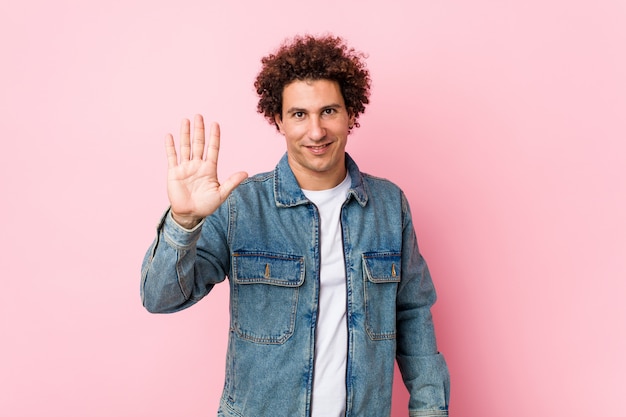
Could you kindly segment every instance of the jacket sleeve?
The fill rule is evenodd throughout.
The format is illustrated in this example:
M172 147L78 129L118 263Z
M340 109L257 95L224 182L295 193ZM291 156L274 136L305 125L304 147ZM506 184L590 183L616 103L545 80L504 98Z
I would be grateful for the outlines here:
M443 356L438 352L430 307L436 302L436 293L426 263L419 251L408 204L404 195L402 195L403 223L402 274L397 296L397 352L396 357L403 380L410 394L409 416L448 416L450 381L447 365Z
M227 230L223 225L227 223L224 216L227 216L227 202L211 216L192 229L184 229L173 220L169 210L163 216L157 228L157 236L145 255L142 266L140 294L144 308L153 313L170 313L184 309L194 304L210 292L215 284L224 281L229 269L229 252L227 240Z

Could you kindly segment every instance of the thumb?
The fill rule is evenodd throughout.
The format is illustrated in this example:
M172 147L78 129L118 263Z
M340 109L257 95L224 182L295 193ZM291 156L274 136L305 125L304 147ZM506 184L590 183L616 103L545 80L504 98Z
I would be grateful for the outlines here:
M220 190L222 194L224 199L237 187L240 183L248 177L248 173L242 171L236 173L232 175L227 179L220 185Z

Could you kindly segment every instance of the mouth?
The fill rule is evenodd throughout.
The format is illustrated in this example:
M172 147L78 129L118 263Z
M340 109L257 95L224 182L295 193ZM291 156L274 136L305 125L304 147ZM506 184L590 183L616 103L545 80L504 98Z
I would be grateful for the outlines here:
M309 146L305 147L314 155L322 155L326 154L326 153L330 147L331 143L327 143L323 145Z
M320 153L327 149L331 144L332 143L325 143L327 144L312 146L306 146L306 148L310 150L314 153Z

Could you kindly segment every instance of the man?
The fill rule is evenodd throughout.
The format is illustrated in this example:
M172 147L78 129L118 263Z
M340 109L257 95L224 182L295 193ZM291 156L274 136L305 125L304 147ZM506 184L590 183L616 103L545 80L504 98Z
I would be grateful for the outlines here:
M368 102L370 79L361 54L346 46L339 37L296 37L265 58L255 86L260 97L258 109L285 137L287 152L273 171L248 178L243 171L220 183L216 173L220 136L218 124L212 124L206 149L202 116L195 117L193 140L189 120L182 123L179 155L170 134L166 143L168 162L168 195L171 205L159 225L157 238L148 251L142 267L142 300L150 312L174 312L196 303L227 277L230 285L230 324L225 385L217 416L242 417L288 417L389 416L395 359L410 393L409 412L410 416L448 416L449 378L446 363L437 350L430 309L436 298L430 275L418 249L408 204L401 190L388 181L362 173L345 151L348 136Z

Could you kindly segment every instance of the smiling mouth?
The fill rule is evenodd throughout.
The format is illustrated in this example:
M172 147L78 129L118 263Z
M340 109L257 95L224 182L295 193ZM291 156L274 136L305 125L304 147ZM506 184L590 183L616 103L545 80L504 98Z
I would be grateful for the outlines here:
M329 144L331 143L326 143L328 144L313 146L307 146L307 148L314 150L321 150L326 148L331 145Z

